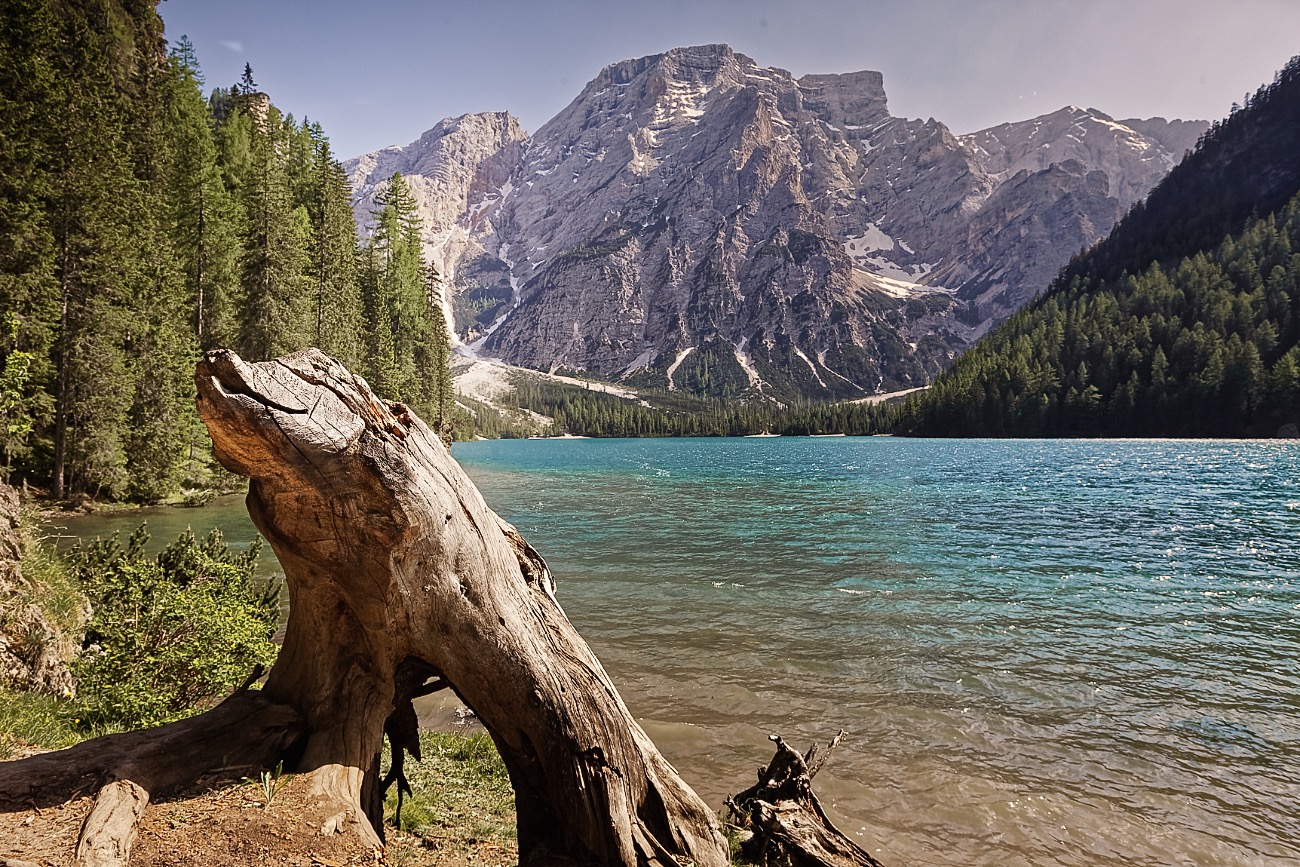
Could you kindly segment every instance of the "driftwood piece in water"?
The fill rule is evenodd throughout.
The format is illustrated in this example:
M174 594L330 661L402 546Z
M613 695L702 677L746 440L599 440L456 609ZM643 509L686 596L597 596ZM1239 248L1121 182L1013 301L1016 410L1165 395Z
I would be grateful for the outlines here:
M880 863L837 829L827 816L812 790L811 779L821 769L845 733L841 730L820 755L815 744L803 756L777 736L769 738L776 743L776 753L767 767L759 769L757 784L726 801L732 814L743 821L752 835L743 845L744 856L758 865L790 865L794 867L881 867Z

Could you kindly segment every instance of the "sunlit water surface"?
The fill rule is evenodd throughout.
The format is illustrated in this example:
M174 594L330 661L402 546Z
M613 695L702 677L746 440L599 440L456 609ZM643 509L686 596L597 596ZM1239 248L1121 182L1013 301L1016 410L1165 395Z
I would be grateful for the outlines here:
M1300 551L1300 442L946 441L781 438L768 439L502 441L456 445L453 451L493 506L548 558L565 610L602 659L631 708L683 776L712 804L752 782L754 768L771 757L766 735L778 732L801 747L849 731L816 786L838 822L887 865L1262 865L1300 862ZM242 544L253 530L236 498L201 509L147 512L156 542L216 524ZM134 527L141 514L63 522L76 534Z

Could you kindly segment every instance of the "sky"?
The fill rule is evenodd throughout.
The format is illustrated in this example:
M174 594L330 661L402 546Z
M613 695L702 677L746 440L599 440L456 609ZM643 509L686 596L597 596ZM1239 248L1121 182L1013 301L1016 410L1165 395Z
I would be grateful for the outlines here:
M938 119L958 134L1043 114L1071 104L1099 109L1113 116L1217 120L1300 51L1300 0L736 0L458 0L312 0L163 0L159 6L169 40L190 36L209 87L233 85L249 62L258 84L281 110L319 122L342 158L413 141L441 119L469 112L509 110L532 133L570 102L604 65L688 45L724 42L761 64L800 74L876 70L882 72L892 115Z

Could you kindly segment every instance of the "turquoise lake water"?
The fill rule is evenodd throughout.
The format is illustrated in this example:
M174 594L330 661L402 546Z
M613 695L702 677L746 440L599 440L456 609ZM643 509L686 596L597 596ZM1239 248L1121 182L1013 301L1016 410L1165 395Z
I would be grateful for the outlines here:
M849 731L816 786L838 822L887 865L1260 865L1300 862L1300 443L1277 441L936 441L877 438L500 441L456 445L452 451L496 509L548 559L565 610L605 664L634 713L687 780L713 804L749 784L772 753L765 736L778 732L801 747ZM236 499L202 509L150 513L155 536L175 535L158 522L219 523L236 539L243 506ZM66 522L73 533L102 532L99 516L89 524ZM112 518L133 527L139 514Z

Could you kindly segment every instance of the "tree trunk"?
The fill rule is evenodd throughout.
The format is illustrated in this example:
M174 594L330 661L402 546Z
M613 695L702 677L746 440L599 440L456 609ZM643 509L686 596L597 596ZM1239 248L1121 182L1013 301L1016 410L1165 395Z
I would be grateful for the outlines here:
M247 502L251 515L283 565L292 603L284 645L262 691L241 691L207 713L159 728L99 738L70 749L0 764L0 804L58 803L89 785L100 790L78 844L79 865L126 865L136 822L153 794L223 769L273 766L278 761L308 776L310 789L340 807L334 823L378 844L382 829L382 787L400 777L402 747L419 757L411 698L450 685L483 722L498 747L515 789L521 864L725 865L729 856L715 816L683 782L636 724L603 669L556 603L552 578L543 560L517 532L492 512L436 435L402 405L382 403L359 378L316 349L271 362L246 364L230 351L210 352L197 371L199 408L223 465L252 478ZM385 729L394 742L395 764L385 781L379 778L379 754Z
M262 692L268 700L295 708L310 731L298 770L310 772L314 790L351 807L359 819L376 811L374 771L386 721L429 676L451 686L485 725L502 755L515 790L521 864L563 860L595 864L725 865L728 851L711 811L681 780L631 716L599 662L568 621L553 594L553 580L542 558L507 524L492 512L436 435L404 406L379 401L361 379L318 351L310 350L271 362L247 365L230 351L210 353L197 372L200 412L212 435L217 456L228 469L251 477L248 511L284 566L291 602L284 646ZM415 687L396 688L416 670Z

